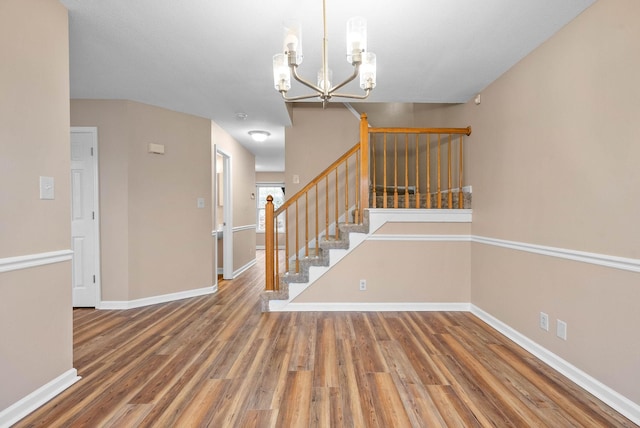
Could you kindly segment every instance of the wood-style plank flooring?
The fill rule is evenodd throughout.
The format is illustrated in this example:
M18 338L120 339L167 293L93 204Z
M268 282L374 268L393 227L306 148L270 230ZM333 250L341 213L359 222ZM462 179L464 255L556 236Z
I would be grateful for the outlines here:
M258 296L263 286L262 253L258 264L235 280L221 282L218 294L124 311L74 310L74 365L83 379L18 423L17 427L384 427L630 427L635 425L468 313L434 312L260 313Z

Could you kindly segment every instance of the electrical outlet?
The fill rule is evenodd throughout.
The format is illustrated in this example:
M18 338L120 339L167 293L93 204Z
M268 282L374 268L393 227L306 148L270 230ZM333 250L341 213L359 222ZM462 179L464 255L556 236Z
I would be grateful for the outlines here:
M359 283L359 290L362 291L366 291L367 288L366 279L361 279Z
M540 312L539 322L540 328L546 331L549 331L549 318L548 314L544 313L545 312Z
M558 337L563 340L567 340L567 323L563 321L558 319L557 322L557 329L556 333L557 337Z

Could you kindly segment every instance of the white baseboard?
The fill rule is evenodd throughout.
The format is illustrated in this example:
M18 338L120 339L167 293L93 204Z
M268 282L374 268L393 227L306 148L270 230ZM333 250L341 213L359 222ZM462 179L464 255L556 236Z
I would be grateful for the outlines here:
M50 400L82 378L77 375L77 369L71 369L36 390L4 410L0 411L0 428L7 428L14 424Z
M161 303L165 303L182 299L201 296L216 293L218 289L217 285L214 286L174 293L144 298L128 301L101 301L96 309L109 310L120 310L136 308Z
M237 278L236 277L255 265L257 262L256 258L252 260L243 266L233 272L233 278Z
M379 312L400 311L463 311L468 312L470 308L469 303L405 303L401 302L395 303L362 303L358 302L348 303L289 303L282 307L278 307L278 301L270 301L270 311L274 312L283 311L291 312L306 311L347 311L364 312L375 311Z
M640 405L633 402L610 388L560 357L556 355L483 310L474 305L471 305L471 312L486 323L556 370L569 379L586 390L611 407L640 426Z

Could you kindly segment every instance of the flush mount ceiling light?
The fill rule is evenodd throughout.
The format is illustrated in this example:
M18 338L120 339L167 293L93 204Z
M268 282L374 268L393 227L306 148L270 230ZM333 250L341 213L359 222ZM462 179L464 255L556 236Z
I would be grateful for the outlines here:
M376 86L376 57L374 53L367 51L366 19L359 17L350 18L347 24L347 60L354 68L352 75L339 84L332 86L332 72L328 67L327 48L326 0L323 0L323 24L324 28L322 48L322 67L319 71L316 85L298 75L297 68L303 61L301 38L301 29L298 23L285 26L284 53L276 54L273 58L274 86L286 101L295 101L319 97L323 102L323 107L332 97L338 97L354 99L365 99ZM291 87L291 75L299 82L316 92L307 95L288 97L287 93ZM364 91L364 95L357 95L337 93L336 91L351 82L360 75L360 86Z
M266 131L256 130L252 130L254 131L249 131L248 133L254 141L259 142L263 142L267 140L267 139L270 135L270 133Z

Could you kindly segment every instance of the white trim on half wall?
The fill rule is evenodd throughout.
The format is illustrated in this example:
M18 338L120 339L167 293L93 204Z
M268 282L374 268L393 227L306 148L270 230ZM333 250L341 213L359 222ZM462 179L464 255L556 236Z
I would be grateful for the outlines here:
M579 251L571 249L538 245L520 242L504 240L474 235L471 238L472 242L511 249L521 251L548 256L565 259L634 272L640 272L640 259L627 258L603 254Z
M234 226L232 229L233 232L237 232L245 230L255 230L257 226L256 224L249 224L251 225L238 226Z
M61 262L72 260L73 252L72 250L59 250L61 251L46 252L6 258L0 258L0 273L46 265Z

